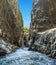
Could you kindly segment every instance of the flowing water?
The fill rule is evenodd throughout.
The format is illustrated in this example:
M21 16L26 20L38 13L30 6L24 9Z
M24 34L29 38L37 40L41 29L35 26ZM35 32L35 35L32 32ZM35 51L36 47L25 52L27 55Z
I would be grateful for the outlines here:
M55 59L51 59L43 54L36 52L32 51L28 51L28 49L26 48L22 48L24 49L19 49L15 52L6 56L7 57L1 58L0 59L0 65L56 65L56 60Z

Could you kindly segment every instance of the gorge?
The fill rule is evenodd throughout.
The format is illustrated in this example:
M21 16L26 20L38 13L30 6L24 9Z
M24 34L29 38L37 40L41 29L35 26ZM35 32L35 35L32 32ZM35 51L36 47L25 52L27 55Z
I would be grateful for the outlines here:
M31 20L29 29L25 28L24 27L23 23L24 23L21 11L20 12L20 8L18 4L18 0L2 0L2 1L0 0L0 65L56 65L56 1L54 0L50 1L52 0L33 0L33 2L31 14ZM27 16L27 13L26 14Z

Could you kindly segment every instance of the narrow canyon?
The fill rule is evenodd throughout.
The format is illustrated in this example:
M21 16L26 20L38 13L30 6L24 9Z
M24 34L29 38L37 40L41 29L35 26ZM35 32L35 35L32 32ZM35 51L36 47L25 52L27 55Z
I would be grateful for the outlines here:
M56 65L56 1L54 0L33 0L31 15L31 20L29 29L25 29L24 28L23 22L24 23L21 11L20 12L20 7L18 5L18 0L0 0L0 65ZM26 32L24 31L26 30Z

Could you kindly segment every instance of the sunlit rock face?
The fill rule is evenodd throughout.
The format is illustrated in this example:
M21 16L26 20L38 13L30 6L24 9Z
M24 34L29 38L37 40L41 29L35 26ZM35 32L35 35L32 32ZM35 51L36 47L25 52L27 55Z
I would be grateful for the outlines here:
M23 30L22 32L23 24L22 18L17 2L18 4L18 0L0 0L0 38L2 38L4 40L19 46L22 46L23 36Z
M33 2L33 9L32 9L32 14L31 14L30 35L29 36L30 36L30 48L32 48L33 50L37 50L53 57L56 58L55 56L56 56L56 44L55 41L56 41L55 36L56 36L55 30L56 31L55 27L56 28L56 1L55 0L52 0L52 1L51 0L34 0L34 2ZM48 32L47 30L49 30ZM45 44L46 42L47 44ZM36 43L36 46L35 43ZM52 29L54 29L52 30ZM52 31L50 32L50 31ZM33 43L31 44L31 43ZM44 32L44 33L43 33ZM49 44L50 43L50 44Z

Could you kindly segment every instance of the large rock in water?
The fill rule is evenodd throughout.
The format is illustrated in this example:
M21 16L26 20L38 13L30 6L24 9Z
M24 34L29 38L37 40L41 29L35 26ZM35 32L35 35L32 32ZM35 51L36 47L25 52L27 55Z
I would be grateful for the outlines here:
M33 7L31 17L30 31L30 36L29 34L30 38L30 43L31 41L30 45L30 49L36 50L46 54L55 58L56 58L56 41L55 43L56 39L55 35L56 37L56 31L55 33L56 29L55 30L56 26L56 1L54 0L34 0L33 5ZM52 30L52 28L53 28L53 29ZM49 29L49 30L48 31L48 29ZM41 35L41 33L42 33L42 34Z
M19 47L17 46L16 46L10 43L3 41L5 40L0 39L0 56L1 56L5 55L14 51Z
M44 53L49 56L55 58L56 58L56 28L52 28L54 29L47 30L43 32L39 33L38 34L38 39L36 35L35 39L35 42L31 45L31 49L37 51Z
M22 31L23 25L22 17L17 3L18 0L1 0L3 1L0 0L0 36L2 39L7 41L11 43L14 43L15 45L22 46L23 34L23 29ZM20 43L21 43L21 44L20 45Z

